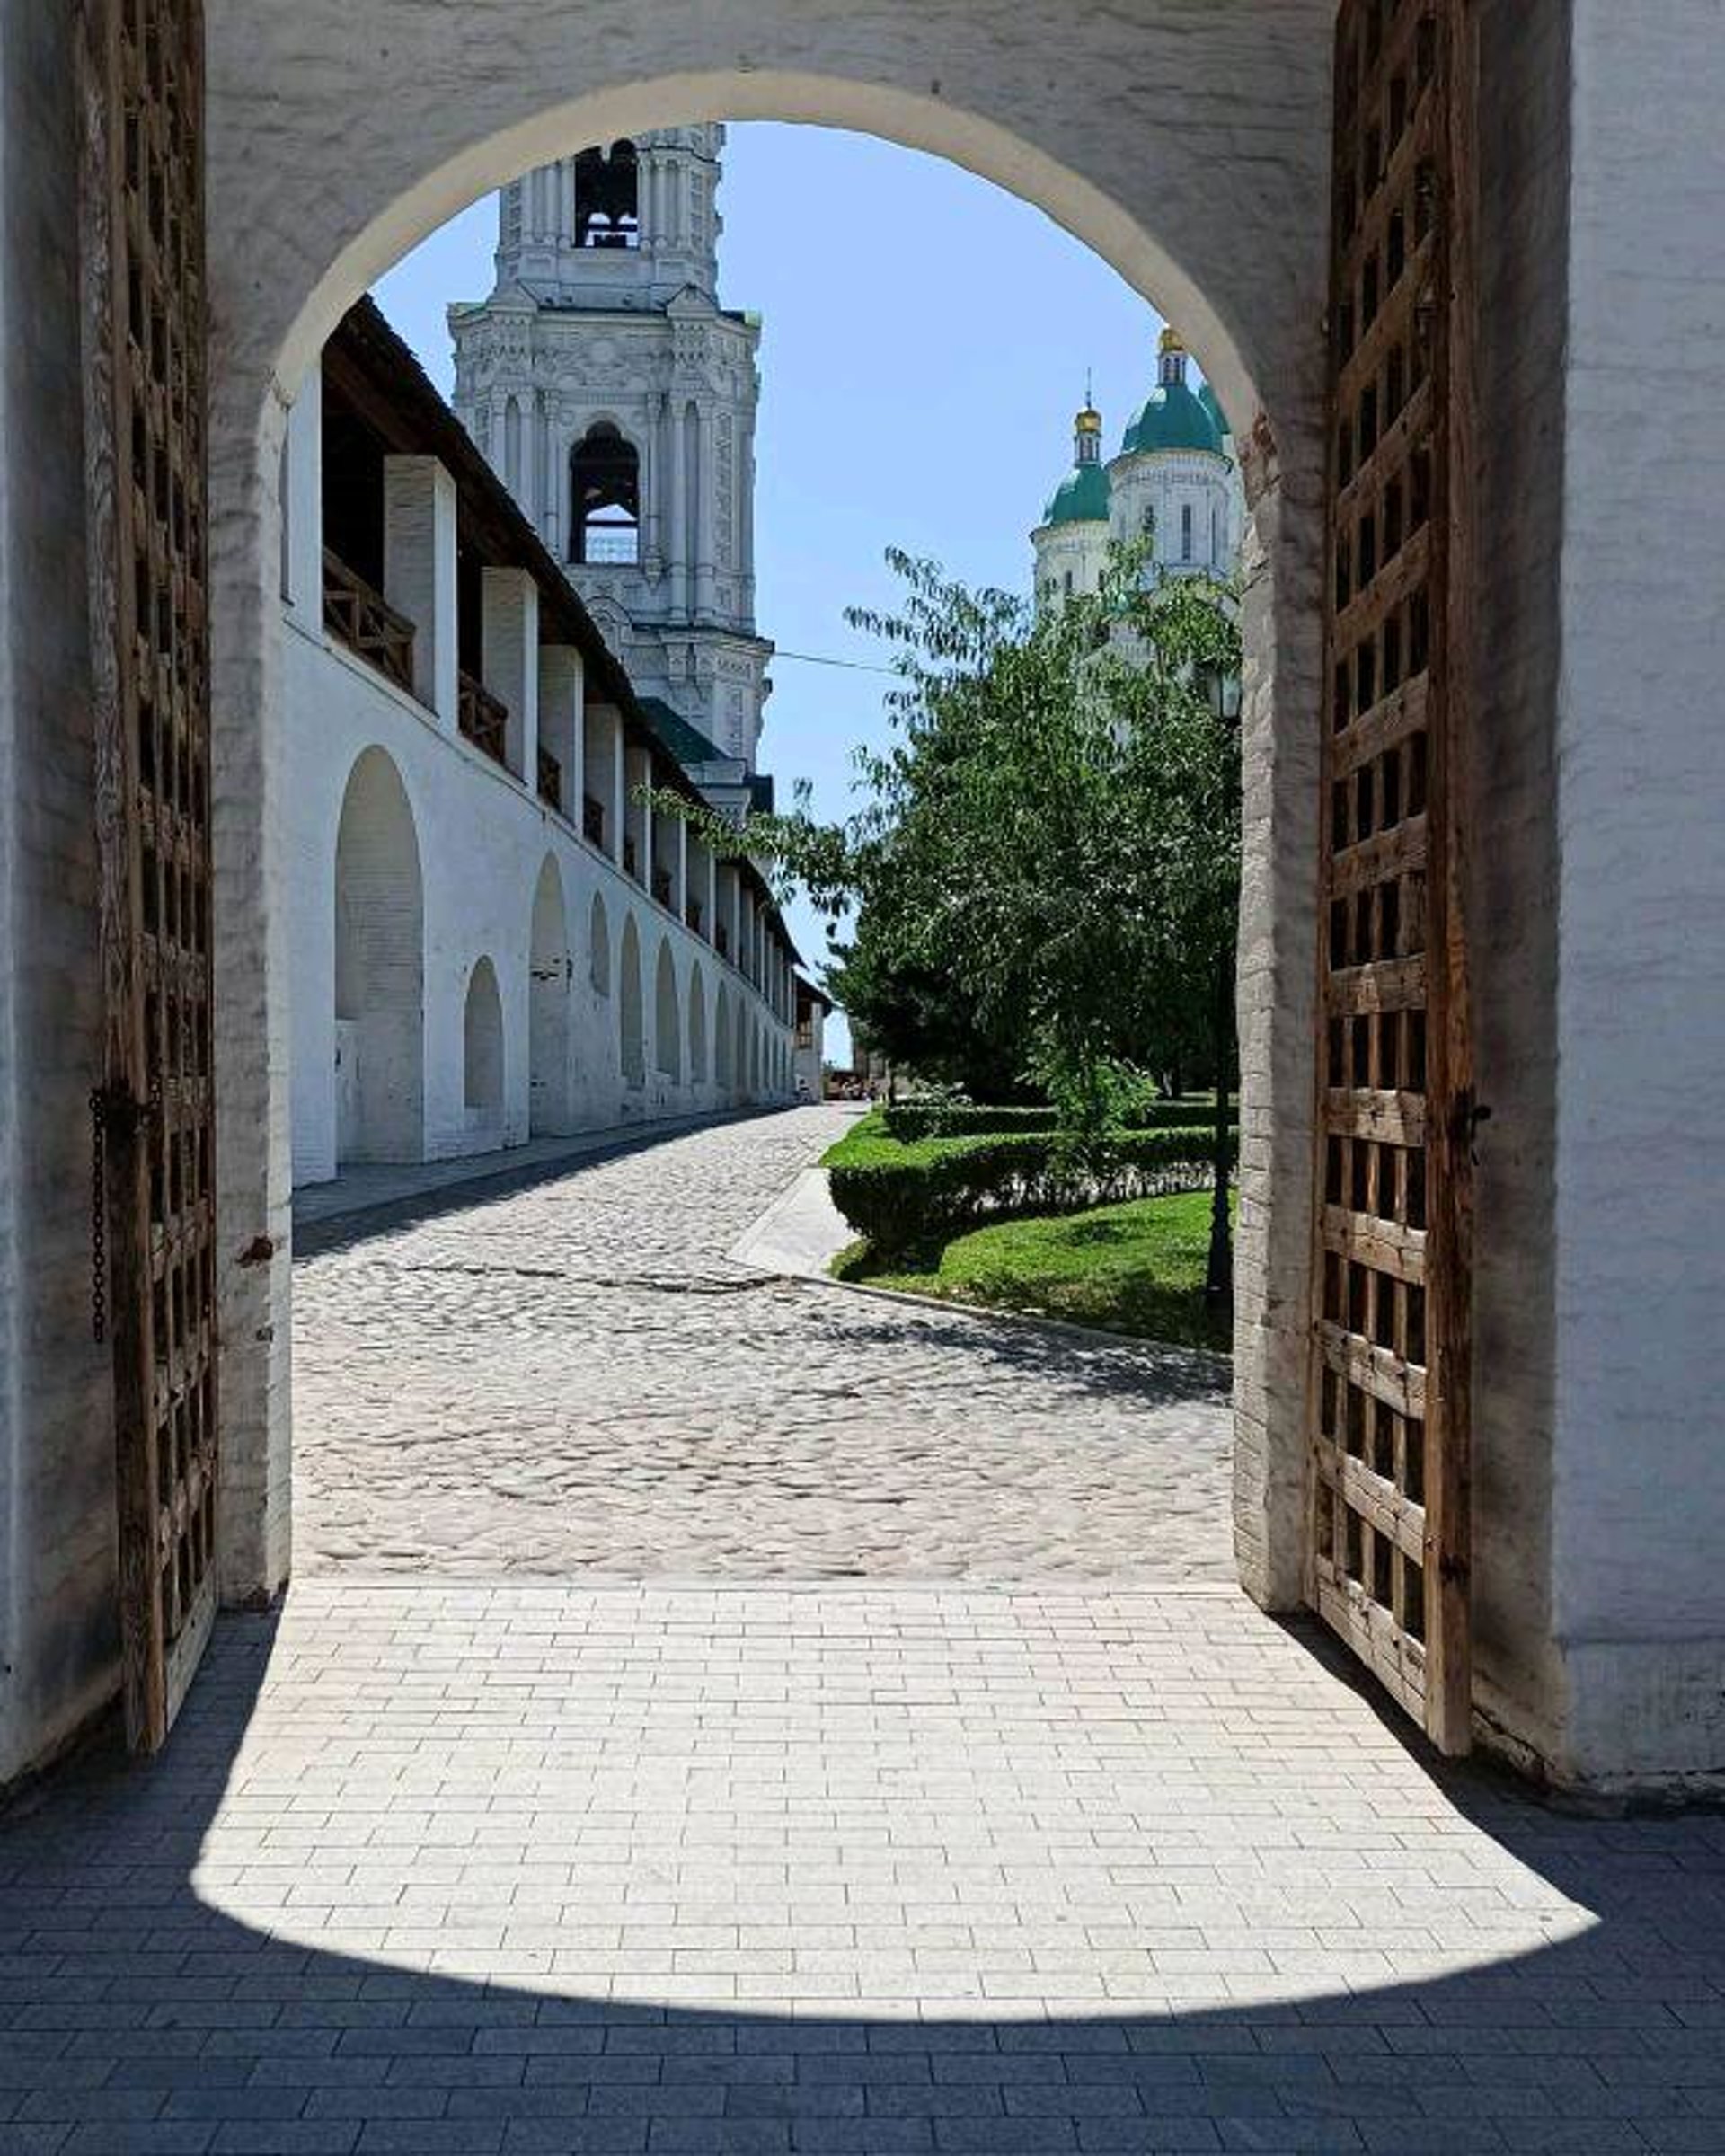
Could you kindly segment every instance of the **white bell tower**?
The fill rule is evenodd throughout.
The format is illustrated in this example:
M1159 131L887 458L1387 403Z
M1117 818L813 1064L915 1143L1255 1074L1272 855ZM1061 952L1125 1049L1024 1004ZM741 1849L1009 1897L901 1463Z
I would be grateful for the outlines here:
M525 174L500 194L496 287L488 299L449 308L456 365L455 409L577 586L642 697L659 702L726 759L754 771L772 646L755 632L753 496L759 322L718 304L716 200L725 129L707 124L654 132L584 151Z

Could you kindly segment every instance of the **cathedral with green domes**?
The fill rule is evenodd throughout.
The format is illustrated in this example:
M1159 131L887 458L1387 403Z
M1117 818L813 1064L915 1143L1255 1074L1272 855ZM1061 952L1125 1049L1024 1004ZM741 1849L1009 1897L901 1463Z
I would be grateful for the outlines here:
M1244 517L1243 497L1230 425L1208 382L1194 389L1188 380L1189 355L1172 328L1160 340L1157 383L1126 426L1117 455L1103 461L1101 415L1087 402L1075 420L1074 464L1047 502L1042 519L1031 535L1035 558L1035 588L1039 606L1097 589L1113 542L1141 542L1148 547L1153 573L1232 575L1238 555Z

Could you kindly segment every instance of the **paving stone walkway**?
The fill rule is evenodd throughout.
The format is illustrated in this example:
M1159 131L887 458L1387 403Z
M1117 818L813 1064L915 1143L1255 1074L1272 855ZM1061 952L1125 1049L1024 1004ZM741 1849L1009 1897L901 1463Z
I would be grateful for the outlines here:
M1214 1374L1197 1364L749 1279L722 1252L827 1134L818 1114L708 1131L412 1223L373 1221L301 1263L297 1361L301 1571L280 1613L224 1617L166 1753L148 1769L94 1757L52 1778L0 1825L0 2156L1725 2156L1725 1816L1606 1821L1560 1816L1478 1772L1437 1772L1317 1638L1278 1625L1222 1584L1224 1441ZM706 1570L677 1586L606 1574Z
M1222 1590L392 1585L328 1577L294 1587L281 1618L226 1618L167 1754L153 1771L84 1772L0 1834L0 2152L68 2156L410 2152L410 2156L786 2155L1086 2155L1692 2152L1725 2150L1725 1820L1597 1822L1545 1813L1475 1775L1438 1780L1314 1649Z
M1215 1358L891 1303L749 1271L725 1256L745 1231L847 1125L844 1110L815 1108L712 1127L567 1169L522 1189L433 1193L417 1218L412 1206L313 1230L295 1277L296 1561L301 1574L341 1566L364 1572L623 1577L1231 1578L1226 1366Z

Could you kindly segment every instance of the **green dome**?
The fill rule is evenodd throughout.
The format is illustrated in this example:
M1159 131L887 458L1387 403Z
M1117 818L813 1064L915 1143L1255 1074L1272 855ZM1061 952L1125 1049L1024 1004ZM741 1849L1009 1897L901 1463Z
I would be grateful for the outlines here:
M1044 525L1109 520L1111 491L1107 473L1100 463L1076 464L1048 499L1044 515Z
M1180 380L1161 383L1148 396L1127 429L1122 443L1122 454L1174 451L1195 451L1223 455L1221 429L1210 409Z
M1225 413L1210 384L1207 382L1201 384L1197 393L1199 402L1212 419L1219 437L1225 437L1232 431Z

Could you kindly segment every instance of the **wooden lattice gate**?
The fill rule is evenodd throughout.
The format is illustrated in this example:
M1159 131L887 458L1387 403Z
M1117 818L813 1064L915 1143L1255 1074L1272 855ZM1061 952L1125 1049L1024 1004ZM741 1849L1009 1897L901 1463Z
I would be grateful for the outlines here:
M1330 467L1320 1048L1309 1598L1446 1751L1469 1745L1468 1301L1472 1119L1458 818L1464 794L1466 481L1470 441L1470 0L1343 0L1337 21L1330 324Z
M128 1736L139 1750L162 1744L208 1635L215 1601L216 1330L214 1251L209 729L208 667L202 28L200 0L85 0L81 16L84 150L82 206L96 790L106 1020L104 1082L93 1096L95 1321L111 1339L116 1430L122 1656Z

